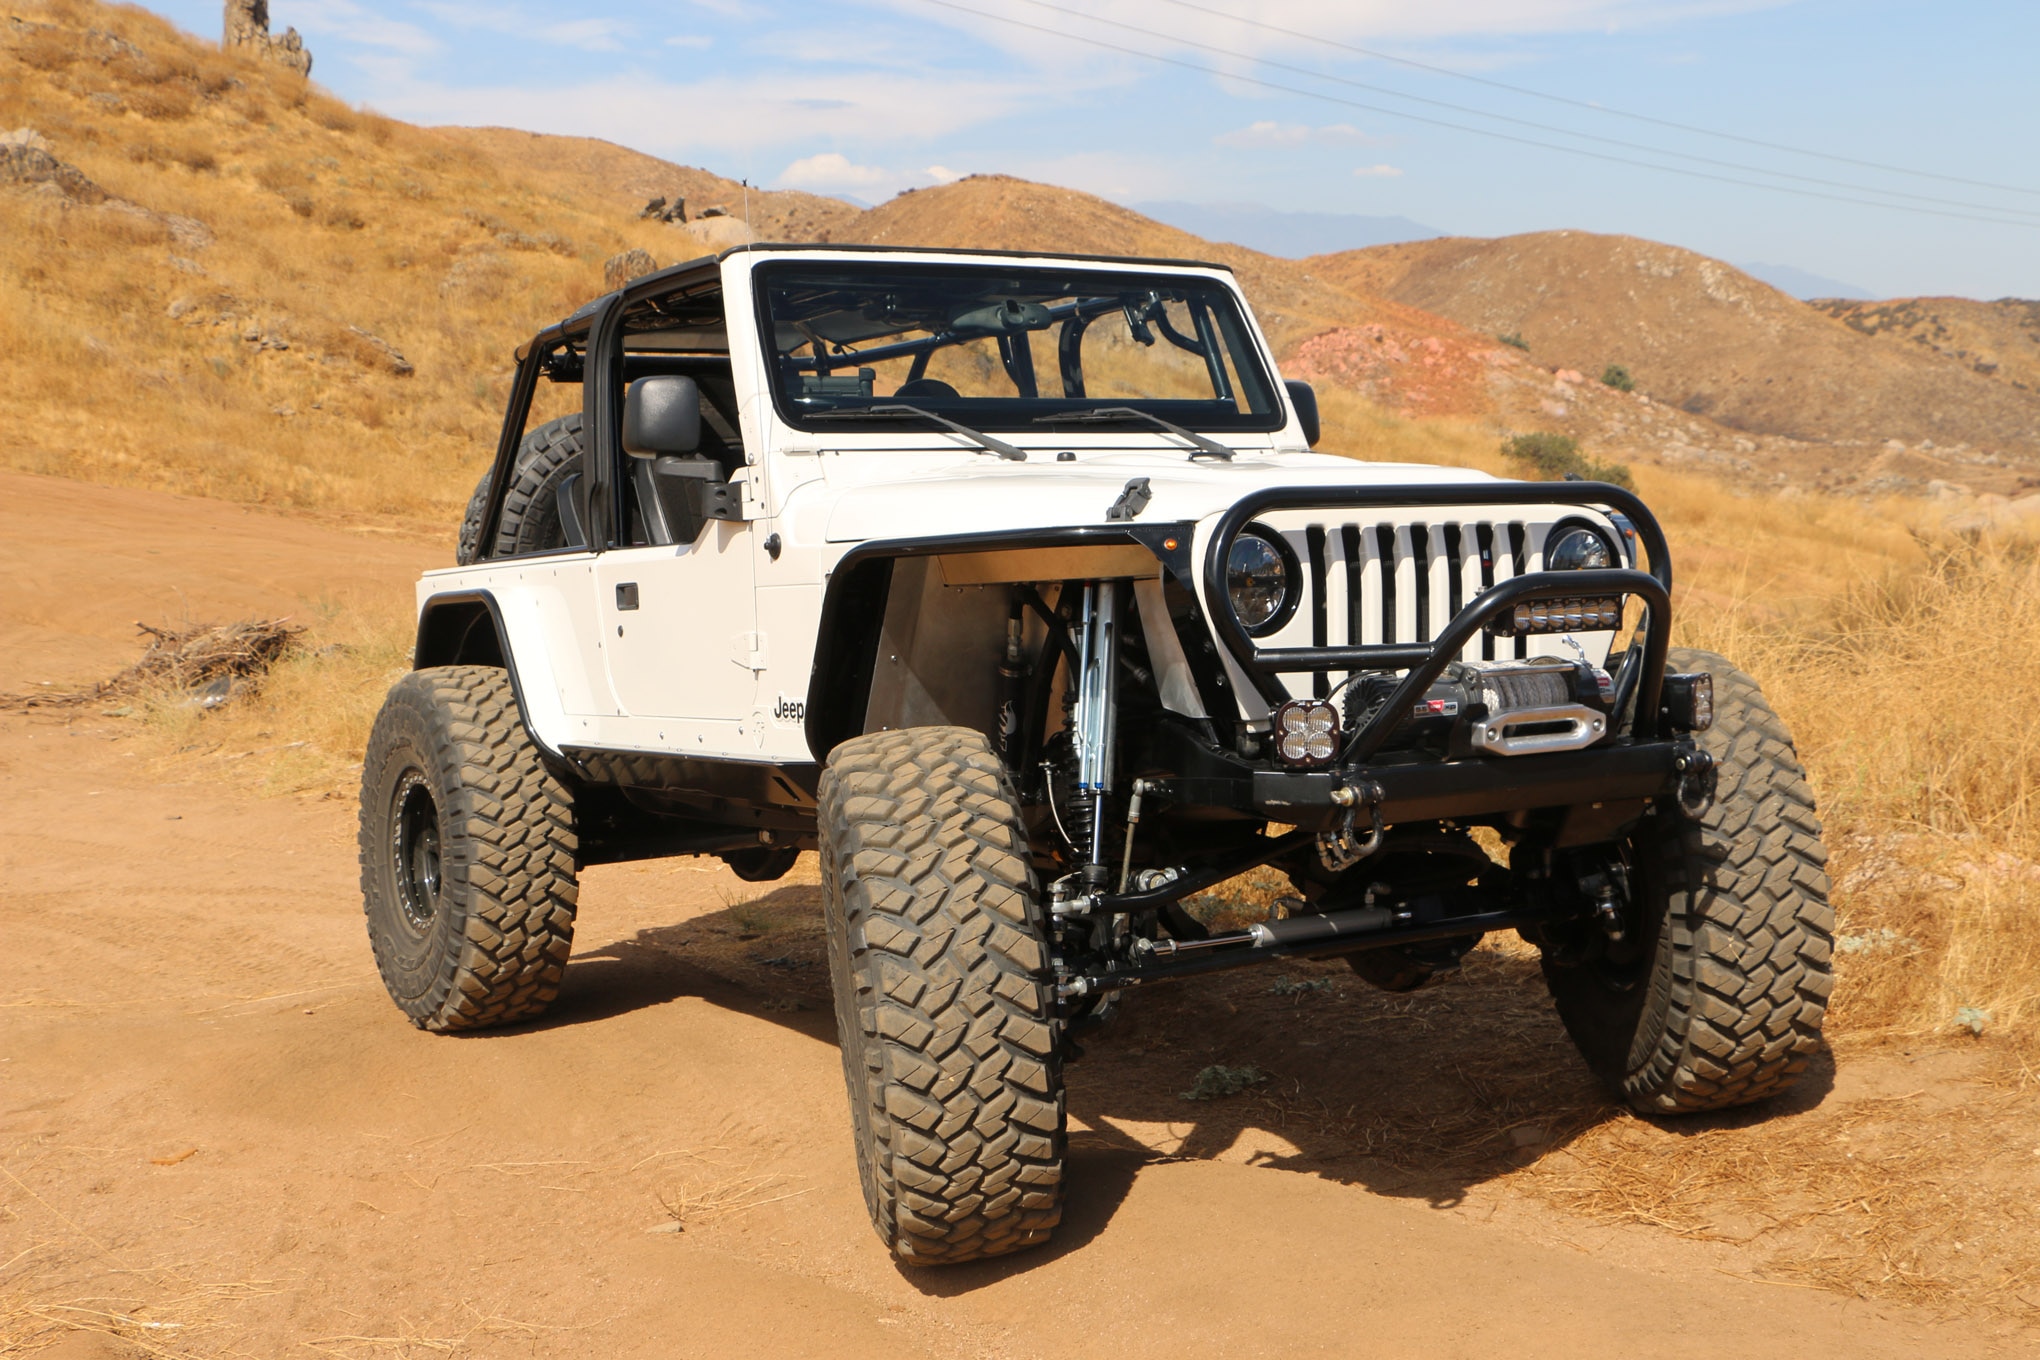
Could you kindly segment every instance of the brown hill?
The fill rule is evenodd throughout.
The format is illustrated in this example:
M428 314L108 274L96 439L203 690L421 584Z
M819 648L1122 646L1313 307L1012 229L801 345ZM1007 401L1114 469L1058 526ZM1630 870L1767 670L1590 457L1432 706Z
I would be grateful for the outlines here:
M1451 318L1480 333L1521 335L1535 360L1597 376L1612 362L1627 366L1640 390L1665 403L1743 432L1838 444L1951 446L2022 458L2040 454L2040 401L1930 347L1887 345L1722 263L1678 248L1627 237L1560 231L1488 240L1449 238L1322 256L1308 263L1352 289L1371 291Z
M510 348L603 288L604 260L635 247L665 265L744 239L740 183L599 141L498 129L417 128L342 105L291 72L218 50L139 10L24 0L0 34L0 128L25 130L0 150L0 338L16 361L4 408L19 436L0 459L13 466L305 507L443 520L463 498L498 420ZM1001 176L979 176L901 196L869 212L811 193L751 191L750 219L758 237L1195 257L1230 264L1246 286L1286 369L1327 389L1328 447L1401 457L1427 440L1383 416L1458 417L1476 443L1530 427L1574 433L1599 457L1695 464L1769 482L1921 490L1937 479L2010 492L2022 472L1951 462L1947 451L1910 449L1837 459L1831 446L1738 430L1640 393L1621 395L1590 380L1608 356L1635 363L1651 388L1655 350L1590 344L1556 327L1531 356L1494 341L1496 330L1538 327L1435 315L1411 298L1426 261L1389 250L1293 262L1202 240L1090 195ZM1812 309L1798 308L1831 338L1897 370L1939 365L2020 402L2027 395L1919 347L1862 335ZM1775 370L1772 352L1737 352L1729 331L1704 325L1730 375L1718 415L1742 420L1734 374ZM674 225L640 218L646 199L680 194L693 214L718 205L738 214ZM1725 266L1681 254L1682 269L1726 278ZM1765 307L1799 308L1764 288ZM101 399L111 383L124 393L117 409Z
M1234 245L1210 242L1090 194L1001 175L975 175L941 187L908 191L834 229L828 240L879 244L948 246L1193 259L1231 265L1253 298L1259 318L1279 352L1285 353L1328 327L1386 323L1421 334L1472 339L1459 325L1344 287L1292 262Z
M1915 344L2024 391L2040 393L2040 301L2009 298L1987 302L1961 298L1933 297L1874 302L1826 299L1810 304L1839 319L1859 333L1893 342Z
M653 198L684 198L689 219L699 222L703 209L724 209L731 217L742 218L748 208L751 230L760 240L825 240L829 232L858 217L862 210L839 199L798 191L767 191L694 167L679 165L599 139L541 134L496 127L442 127L433 130L456 143L470 147L507 172L521 176L540 194L598 201L616 212L638 212Z

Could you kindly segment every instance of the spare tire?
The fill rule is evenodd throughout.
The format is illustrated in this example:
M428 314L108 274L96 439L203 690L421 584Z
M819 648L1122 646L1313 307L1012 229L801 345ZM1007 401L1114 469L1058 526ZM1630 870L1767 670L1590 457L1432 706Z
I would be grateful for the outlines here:
M558 510L558 491L568 476L580 470L583 450L582 415L577 411L545 423L528 432L519 445L511 483L505 495L489 557L502 557L556 549L568 546ZM493 468L485 470L469 502L459 534L456 561L463 566L481 560L482 523L491 490Z

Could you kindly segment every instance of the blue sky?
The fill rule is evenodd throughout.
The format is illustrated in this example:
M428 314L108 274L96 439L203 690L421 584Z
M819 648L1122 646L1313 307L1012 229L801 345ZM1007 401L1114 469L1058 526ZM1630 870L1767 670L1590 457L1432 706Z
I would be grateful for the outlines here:
M2040 5L1950 0L1270 0L666 0L587 0L575 7L518 0L272 0L273 26L296 25L315 54L317 79L341 97L414 122L502 125L599 137L753 182L880 200L901 189L975 172L1013 173L1125 200L1254 203L1277 209L1405 216L1454 234L1492 235L1564 227L1649 236L1727 259L1791 265L1886 295L2040 296L2040 106L2030 74L2040 43ZM1618 110L1719 133L1978 183L1920 177L1642 122L1603 111ZM207 36L217 34L218 0L153 0L150 7ZM1471 82L1466 75L1599 106L1583 108ZM1353 46L1442 69L1456 77L1359 54ZM1686 167L1686 176L1574 153ZM1418 117L1489 130L1520 142L1417 121Z

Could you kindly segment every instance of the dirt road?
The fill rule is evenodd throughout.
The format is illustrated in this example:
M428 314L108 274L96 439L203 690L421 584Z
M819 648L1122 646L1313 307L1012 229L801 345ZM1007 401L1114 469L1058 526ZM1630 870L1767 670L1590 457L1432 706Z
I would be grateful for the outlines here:
M1496 1188L1483 1164L1374 1156L1339 1131L1354 1126L1267 1098L1193 1105L1178 1096L1204 1062L1301 1062L1315 1111L1368 1102L1416 1112L1467 1053L1440 1051L1435 1028L1335 992L1279 995L1256 983L1142 1002L1072 1070L1072 1208L1051 1249L1005 1262L932 1273L896 1269L871 1237L858 1193L808 879L761 890L688 859L591 870L565 994L545 1022L487 1036L442 1038L413 1031L381 994L361 928L347 800L247 797L229 784L156 767L122 721L0 720L0 930L10 947L0 998L0 1339L69 1355L835 1356L848 1355L1378 1356L1965 1356L2026 1353L2034 1338L1990 1323L1930 1320L1816 1291L1750 1281L1734 1253L1636 1229L1600 1229ZM3 477L6 680L127 660L117 644L165 580L196 571L223 614L284 613L344 575L398 592L441 548L164 497ZM1594 1101L1534 992L1509 1022L1567 1092ZM227 528L264 569L212 575ZM51 582L87 603L60 609ZM1846 1092L1846 1069L1812 1094Z

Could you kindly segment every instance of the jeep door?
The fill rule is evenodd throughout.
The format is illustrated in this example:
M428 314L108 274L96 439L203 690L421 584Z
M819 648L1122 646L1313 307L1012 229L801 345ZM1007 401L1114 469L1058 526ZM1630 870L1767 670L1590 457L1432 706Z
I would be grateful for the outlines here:
M614 548L596 560L596 588L603 624L601 642L619 709L629 717L685 718L736 724L750 715L755 687L756 635L750 526L742 521L710 521L692 544Z

